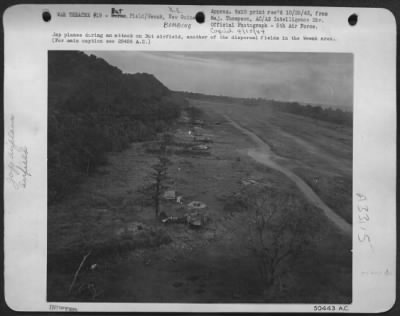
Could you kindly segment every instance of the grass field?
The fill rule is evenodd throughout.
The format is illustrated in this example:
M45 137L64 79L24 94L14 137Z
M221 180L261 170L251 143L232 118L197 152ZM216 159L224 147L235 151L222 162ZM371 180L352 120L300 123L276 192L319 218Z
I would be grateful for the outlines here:
M248 151L257 145L226 120L225 115L252 131L270 146L278 163L302 178L327 205L350 224L352 219L352 130L341 126L284 113L270 111L261 107L190 100L191 105L203 111L198 117L201 123L182 121L170 127L173 138L167 149L169 161L167 187L183 197L181 203L171 200L161 200L161 212L179 219L190 211L187 205L192 201L201 201L207 206L199 211L208 220L200 227L195 229L186 224L176 223L165 224L155 217L153 205L143 198L141 187L151 181L152 166L157 162L157 155L151 142L134 143L125 152L109 154L109 163L94 176L88 177L76 193L48 208L48 301L165 302L239 302L350 303L352 298L352 272L351 238L334 226L322 212L308 201L294 183L280 172L257 162L248 155ZM267 289L258 269L259 259L253 252L252 229L257 218L249 200L248 192L262 192L264 210L277 210L277 220L303 217L302 228L311 238L289 261L282 260L274 284ZM190 150L200 143L209 147L205 150ZM74 275L87 255L74 283ZM194 138L196 132L202 141Z
M276 111L271 111L261 106L244 106L240 104L229 104L194 101L198 107L211 111L228 114L232 119L249 128L269 145L276 154L282 158L279 162L293 171L307 182L326 204L350 223L352 222L352 129L344 126L321 121L309 118Z

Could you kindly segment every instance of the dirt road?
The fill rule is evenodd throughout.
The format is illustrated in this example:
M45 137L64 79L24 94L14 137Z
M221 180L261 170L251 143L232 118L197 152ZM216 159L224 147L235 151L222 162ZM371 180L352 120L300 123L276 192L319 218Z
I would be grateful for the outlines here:
M292 170L293 155L283 159L269 142L272 134L253 127L246 129L237 123L254 122L251 115L241 117L238 110L224 118L220 115L223 110L211 103L203 114L204 126L197 131L212 138L208 154L186 153L184 149L197 144L188 132L196 130L193 124L181 123L173 128L174 141L169 148L168 186L184 197L184 205L195 199L208 205L203 211L209 220L203 227L195 229L183 224L164 224L155 217L153 204L145 203L141 187L148 183L154 165L158 160L157 153L152 152L154 141L134 143L125 151L108 153L108 163L84 181L76 192L49 208L47 295L49 301L78 301L196 303L350 303L352 292L352 271L351 240L349 236L350 227L319 199L320 194L314 192ZM283 201L289 192L293 194L293 205L306 205L304 194L312 203L326 212L327 216L315 214L321 228L314 232L310 246L300 254L299 260L282 263L290 272L279 278L279 288L271 292L271 297L265 297L264 285L257 268L260 263L252 250L253 244L248 231L253 227L254 213L235 208L237 194L243 191L245 179L252 179L272 189L278 201ZM180 217L189 212L188 208L171 200L162 200L162 210L169 216ZM68 292L72 278L87 249L94 249L81 271L73 293ZM311 169L313 165L303 159L295 162L299 168L303 165ZM282 140L282 147L292 149L293 143ZM276 124L269 127L274 133ZM263 135L264 140L255 134ZM295 190L296 184L301 191Z
M274 159L279 158L271 149L269 145L265 142L252 131L240 125L236 122L232 120L229 116L222 114L226 120L230 122L230 124L247 136L257 145L257 148L248 150L248 155L258 162L276 170L281 172L296 184L296 185L308 200L315 206L321 209L330 221L346 235L351 236L352 230L351 225L347 222L324 203L314 191L303 180L290 170L278 164Z

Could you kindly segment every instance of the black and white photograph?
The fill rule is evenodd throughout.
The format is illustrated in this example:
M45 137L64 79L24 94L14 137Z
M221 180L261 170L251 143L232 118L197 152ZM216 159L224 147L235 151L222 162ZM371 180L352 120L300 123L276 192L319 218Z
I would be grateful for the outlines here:
M48 51L48 137L47 302L215 303L288 303L351 304L352 296L353 55L349 53L152 51L54 51Z

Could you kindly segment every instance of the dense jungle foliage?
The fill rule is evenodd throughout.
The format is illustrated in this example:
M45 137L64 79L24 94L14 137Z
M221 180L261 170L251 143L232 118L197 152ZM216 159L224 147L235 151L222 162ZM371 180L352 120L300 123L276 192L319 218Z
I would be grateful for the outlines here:
M75 51L51 51L48 55L48 199L50 203L61 198L77 186L83 177L90 175L98 166L105 163L107 152L124 150L131 142L142 141L152 139L159 133L165 130L173 120L179 117L181 109L185 104L185 99L172 92L152 75L144 73L127 74L98 57Z

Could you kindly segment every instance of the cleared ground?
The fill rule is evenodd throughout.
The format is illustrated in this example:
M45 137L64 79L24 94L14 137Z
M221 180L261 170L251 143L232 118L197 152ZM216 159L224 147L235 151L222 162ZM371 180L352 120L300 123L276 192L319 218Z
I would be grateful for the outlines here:
M352 223L352 129L344 126L325 122L305 117L282 112L270 111L266 106L248 106L232 103L217 103L191 100L196 106L209 112L213 111L220 114L225 115L254 133L269 145L272 150L280 159L276 159L279 164L293 171L305 181L321 198L327 205L345 219L348 223Z
M140 190L143 184L151 182L150 174L157 157L152 143L135 143L125 152L109 155L110 163L83 184L79 191L62 202L49 208L48 225L48 300L53 301L198 302L270 302L351 303L351 238L339 228L304 196L295 183L281 172L257 162L247 153L258 146L249 137L230 123L226 116L253 132L268 145L278 157L275 161L297 175L337 214L351 224L351 130L330 124L292 115L268 111L264 108L243 106L234 104L210 103L191 100L191 104L203 110L201 127L185 121L170 128L175 140L169 147L168 187L182 197L182 204L169 200L162 200L161 210L169 216L180 217L188 213L187 204L193 200L203 202L208 206L200 211L209 219L202 227L194 229L187 225L178 223L165 224L155 218L153 206L144 200ZM266 293L257 268L257 259L250 250L249 230L254 220L254 214L239 207L242 191L255 187L275 197L267 205L272 207L274 201L293 201L290 208L282 202L282 211L300 215L307 207L314 223L311 243L290 266L287 273L282 274L272 290ZM195 131L211 141L203 143L210 148L203 151L191 151L192 146L199 144L192 135ZM83 258L89 253L75 282L73 278Z

